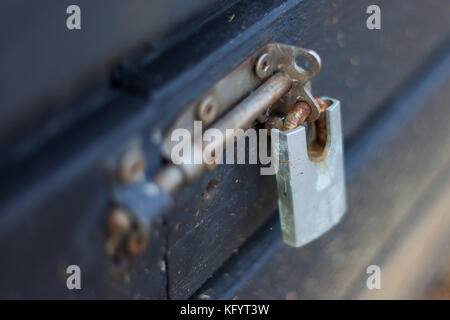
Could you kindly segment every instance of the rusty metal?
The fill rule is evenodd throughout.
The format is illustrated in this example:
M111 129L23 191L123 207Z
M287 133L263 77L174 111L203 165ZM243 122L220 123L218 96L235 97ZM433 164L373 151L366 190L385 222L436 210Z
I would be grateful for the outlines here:
M283 130L288 131L296 128L304 123L310 115L311 113L311 108L307 102L301 101L294 105L294 106L291 111L287 114L283 125Z
M263 53L258 59L255 66L255 71L257 75L259 78L264 79L268 77L272 73L274 69L274 65L273 60L271 55L267 53Z
M328 108L329 104L325 101L317 97L316 100L320 106L322 113L320 117L314 122L315 129L315 133L316 137L310 145L310 154L320 154L326 144L327 140L327 127L325 115L325 110Z
M277 73L271 77L259 87L249 96L241 102L230 112L220 119L213 127L222 133L223 139L215 139L211 142L202 146L193 144L193 148L202 148L200 152L203 154L206 150L212 150L220 146L224 147L236 137L233 132L226 129L241 129L245 130L253 125L259 115L265 112L272 104L289 91L291 84L290 80L284 73ZM208 166L204 163L197 164L188 162L176 166L170 165L164 168L155 175L154 179L166 192L173 193L186 181L191 181L198 177Z
M271 136L271 130L274 129L283 130L284 122L284 117L278 116L272 116L267 120L265 124L265 128L267 129L267 135Z
M149 230L144 226L139 221L132 212L122 207L114 207L108 214L106 221L107 230L109 235L105 245L106 254L112 257L127 256L135 256L143 252L149 243Z
M143 152L139 146L132 146L122 155L119 161L118 170L118 176L121 182L128 184L136 182L143 178L145 172L146 166L146 160L145 156Z
M305 126L301 126L289 131L279 131L279 144L272 144L273 153L279 154L279 169L276 173L279 199L278 199L281 228L284 242L298 248L321 236L337 223L344 216L346 209L345 184L343 160L343 152L340 101L326 97L325 101L330 101L330 107L326 109L323 115L328 125L328 141L326 146L320 154L320 159L311 157L308 142L307 131L312 124Z
M126 235L130 232L132 227L132 222L131 215L125 208L116 207L111 210L108 215L106 221L106 225L109 235L105 245L105 251L109 256L113 256L117 253L121 243Z
M217 108L217 104L213 97L209 96L200 102L200 103L197 110L198 118L204 122L206 124L208 124L212 122L215 118L218 112Z
M237 103L262 84L263 80L258 77L255 72L255 64L258 57L263 53L264 47L243 62L208 90L198 99L189 104L186 108L167 130L164 136L162 148L163 155L168 159L170 159L171 150L175 143L170 138L171 132L176 129L181 128L189 130L193 135L194 131L193 126L194 121L198 119L198 107L200 103L209 97L214 99L216 107L216 112L214 118L211 122L212 123L230 109Z
M193 130L195 118L206 119L202 116L203 112L211 111L211 105L214 105L211 117L207 116L207 123L216 121L213 127L221 132L223 139L215 139L207 144L197 145L194 141L203 141L198 136L194 136L190 143L193 148L198 148L203 159L209 159L213 163L217 160L207 152L227 145L235 139L234 131L226 129L246 129L253 125L256 120L263 121L268 117L260 115L267 113L268 109L272 112L278 110L289 110L281 113L286 114L290 111L292 105L296 105L301 101L298 113L294 113L288 118L289 127L295 124L297 126L304 121L315 121L319 116L321 111L318 102L313 98L310 88L310 81L319 71L321 67L320 57L314 51L287 45L273 43L267 45L253 55L204 94L202 98L190 105L187 110L166 133L162 149L166 158L170 159L171 151L175 143L170 138L172 130L183 128L188 130L195 135L202 134ZM178 165L178 170L170 166L157 173L154 179L160 184L163 189L171 193L175 192L185 181L193 181L207 168L215 167L204 163L197 164L189 159ZM305 56L312 66L309 70L305 70L297 65L296 60L297 56ZM236 104L239 100L241 102L217 121L217 117ZM197 110L198 114L194 116L193 110Z
M128 232L131 230L131 221L130 214L125 209L121 208L114 208L109 214L107 220L107 227L110 232L116 234L120 234Z
M125 250L128 255L132 256L136 256L140 254L147 248L149 241L149 234L146 232L142 232L142 230L137 230L129 234L126 240Z
M315 101L318 103L320 107L321 113L326 112L324 111L328 108L329 104L325 101L322 99L318 97L317 98L316 96Z
M270 129L277 129L281 130L286 131L292 130L303 124L307 120L311 113L311 108L307 102L301 101L293 106L291 110L287 113L285 117L275 116L269 117L266 121L266 129L268 129L268 135L270 135ZM318 104L320 106L321 114L317 120L313 123L316 125L317 135L317 139L320 145L325 145L327 132L326 131L326 124L324 116L322 113L328 108L328 104L323 100L317 97L316 96L315 100Z
M285 72L292 80L292 86L290 91L279 101L274 105L273 110L278 110L281 114L286 114L292 105L293 105L300 101L305 101L311 108L311 113L307 120L309 123L314 121L320 116L320 107L313 97L309 83L312 78L321 70L321 60L319 55L314 51L299 47L275 43L267 46L267 50L266 52L271 54L276 62L279 70ZM303 56L310 62L310 70L305 70L296 64L296 60L297 56Z
M244 130L252 126L259 115L263 113L274 103L289 91L291 84L290 80L284 73L277 73L271 77L248 97L240 103L229 113L224 116L214 127L222 132L222 133L225 138L223 142L217 139L206 145L205 148L213 149L217 145L223 145L231 141L235 137L232 131L225 129L235 129L239 128Z
M278 111L283 114L287 113L291 106L300 101L305 101L310 105L312 110L308 121L313 121L317 119L320 113L320 107L314 99L311 93L310 80L321 70L321 59L314 51L294 46L276 43L269 43L248 58L195 101L189 104L186 109L165 132L162 148L163 154L166 158L170 159L171 148L176 144L170 139L171 132L181 127L194 133L193 126L194 121L199 119L198 109L201 102L210 97L214 99L216 111L213 118L207 124L213 123L235 105L251 93L262 84L265 79L277 72L284 72L291 80L291 89L278 101L272 106L271 111ZM295 60L297 56L303 56L310 62L311 68L307 71L297 65ZM258 65L264 66L266 60L271 62L271 67L267 69L268 75L261 78L257 75ZM268 56L272 59L267 60Z

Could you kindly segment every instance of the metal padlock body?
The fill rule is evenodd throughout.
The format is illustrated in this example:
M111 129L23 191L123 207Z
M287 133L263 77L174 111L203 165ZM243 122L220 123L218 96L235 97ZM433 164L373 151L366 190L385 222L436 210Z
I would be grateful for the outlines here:
M340 101L326 97L322 97L323 100L332 102L326 111L327 140L324 150L324 155L319 162L312 162L308 156L306 127L302 126L290 131L279 131L279 145L272 144L274 153L279 155L279 169L276 175L279 197L279 210L283 239L288 245L299 247L308 243L322 235L339 222L346 210L346 200L341 120Z

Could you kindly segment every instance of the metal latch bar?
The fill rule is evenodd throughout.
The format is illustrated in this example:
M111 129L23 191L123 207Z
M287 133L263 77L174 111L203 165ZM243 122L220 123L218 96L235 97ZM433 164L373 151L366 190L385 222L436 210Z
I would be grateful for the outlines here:
M221 131L223 139L216 139L202 147L194 145L193 147L202 148L202 154L205 149L213 149L217 146L223 146L230 142L230 140L234 139L234 135L230 135L230 131L225 129L247 129L252 125L259 115L263 114L269 107L289 91L291 84L291 79L285 74L280 72L275 74L268 79L249 96L241 102L214 125L214 128ZM167 166L157 173L154 179L166 192L173 193L180 187L185 180L191 181L198 177L206 168L204 163L200 164L184 164L176 166L172 165Z

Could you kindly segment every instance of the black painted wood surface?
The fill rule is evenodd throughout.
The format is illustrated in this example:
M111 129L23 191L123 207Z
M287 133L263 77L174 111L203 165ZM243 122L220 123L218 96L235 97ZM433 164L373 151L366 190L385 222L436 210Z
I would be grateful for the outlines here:
M368 181L350 185L349 193L352 204L368 201L358 212L385 202L385 214L411 194L400 193L403 185L392 189L386 188L383 171L397 179L408 177L415 161L408 162L409 169L399 154L398 162L392 162L388 151L381 162L369 162L364 143L356 144L381 113L389 116L389 100L411 79L421 80L429 61L435 59L433 53L447 41L450 29L446 19L450 10L448 1L380 1L382 12L382 30L367 31L365 10L371 1L273 1L241 1L218 7L201 23L193 18L181 37L175 33L167 35L165 50L145 50L137 57L131 57L108 78L88 86L91 93L87 109L83 116L76 114L87 99L74 90L70 110L52 115L54 126L65 129L51 132L30 148L28 139L13 144L11 162L5 161L1 176L0 241L4 259L0 260L2 297L65 297L188 298L218 270L257 231L268 235L263 250L245 250L238 254L250 257L239 274L257 274L253 281L238 283L238 275L231 278L233 289L226 291L223 286L210 295L222 297L232 293L244 297L283 297L291 284L303 289L305 297L326 296L336 291L316 291L308 287L310 279L324 274L316 263L307 264L313 255L337 268L352 261L346 254L359 242L358 234L365 233L356 222L343 224L346 231L334 246L324 250L325 243L330 246L330 235L304 250L293 251L282 246L274 231L263 227L273 217L276 206L274 178L260 176L256 166L218 167L175 196L176 208L153 225L154 238L144 256L136 260L127 274L114 281L106 277L103 245L105 240L104 219L109 203L105 164L110 157L114 157L132 138L140 137L144 142L149 165L148 175L153 174L162 163L157 147L149 137L165 129L188 104L264 44L275 41L312 48L320 54L324 63L323 70L313 83L314 93L339 98L343 105L343 121L346 144L355 145L346 160L348 168L368 160L367 169L356 171L354 180ZM82 262L86 275L86 290L77 294L65 290L60 264ZM423 143L409 149L408 154L413 158L422 154L424 144L437 159L445 159L420 131L416 137L426 139ZM303 277L294 278L298 273L290 271L309 268ZM396 117L392 125L402 124L402 117ZM431 177L431 172L424 171L422 180ZM281 261L287 261L277 274L274 270L280 266ZM35 273L31 274L25 266L34 266ZM118 42L111 52L116 54L120 46ZM259 280L268 285L255 288ZM144 19L142 15L134 15L135 20ZM50 109L56 106L49 102L45 107ZM435 129L446 130L444 123ZM360 217L372 221L372 215ZM405 179L407 185L417 182ZM47 291L40 293L39 288L46 287ZM381 223L376 228L384 229L385 225ZM425 164L430 158L420 158ZM381 189L385 192L373 197ZM264 264L273 257L272 264ZM397 131L386 131L389 136ZM261 262L260 257L271 258ZM376 241L375 236L366 241ZM345 278L335 278L336 283ZM445 136L446 132L435 132Z

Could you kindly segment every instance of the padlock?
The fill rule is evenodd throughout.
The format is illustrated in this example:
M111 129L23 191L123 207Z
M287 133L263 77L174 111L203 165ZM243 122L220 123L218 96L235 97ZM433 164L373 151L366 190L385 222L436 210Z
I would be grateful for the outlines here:
M326 128L315 128L314 123L307 123L289 131L283 131L276 129L272 129L272 134L279 134L278 143L272 143L272 152L279 156L279 166L276 176L278 191L279 212L283 239L288 245L299 247L308 243L322 235L339 222L346 210L346 200L341 120L340 101L323 96L322 100L329 105L324 114ZM322 147L315 145L314 138L319 134L316 130L326 130L326 141Z
M172 130L182 128L196 136L191 124L197 117L206 122L210 127L222 133L220 138L201 146L193 139L187 143L200 153L215 149L216 145L222 146L235 139L231 129L247 129L253 126L256 122L270 124L268 120L274 115L288 115L292 110L292 106L302 103L308 107L308 114L302 119L308 123L297 127L297 121L287 121L290 131L280 131L270 126L271 132L279 137L279 143L273 143L277 140L272 138L272 156L279 156L279 165L276 175L279 197L279 209L283 238L287 244L297 247L304 245L323 234L338 222L346 211L345 187L343 161L342 133L339 101L329 98L323 98L329 105L324 111L312 94L311 87L311 79L321 70L321 58L314 50L278 43L270 43L259 50L212 87L200 98L191 104L183 115L177 119L164 138L163 152L169 161L173 145L170 140ZM186 183L192 182L208 168L204 163L172 163L163 168L154 176L154 180L165 192L172 194ZM298 57L306 58L310 67L305 69L297 64ZM321 148L315 142L318 136L323 143ZM205 115L209 109L212 113Z

